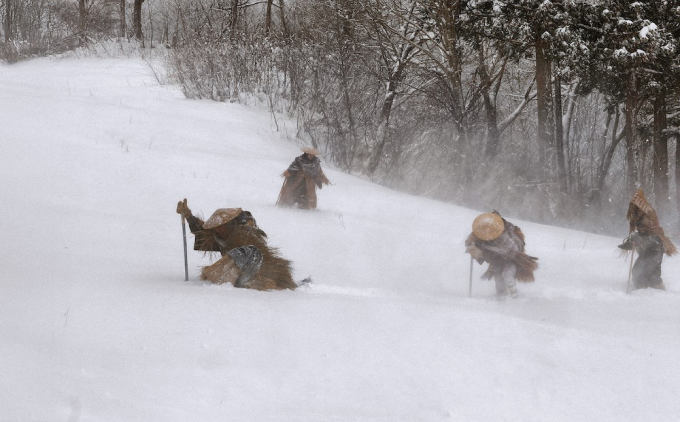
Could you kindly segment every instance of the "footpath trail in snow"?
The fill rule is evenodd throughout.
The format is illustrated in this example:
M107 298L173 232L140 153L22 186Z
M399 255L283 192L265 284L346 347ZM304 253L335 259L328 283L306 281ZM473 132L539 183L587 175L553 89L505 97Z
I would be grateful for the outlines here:
M295 132L286 121L278 133L269 112L239 105L184 99L177 88L159 85L145 60L122 59L39 59L0 68L0 214L0 279L0 421L562 421L674 421L680 413L680 258L666 259L662 267L668 292L647 290L624 294L628 263L617 255L618 239L530 223L508 216L526 232L528 253L540 257L536 283L520 285L518 300L496 301L492 283L478 279L486 267L474 266L473 298L467 298L469 260L462 245L477 211L391 191L322 164L333 185L320 190L318 212L274 208L284 169L300 151L282 128ZM294 291L260 292L206 284L197 275L210 258L189 250L190 281L184 282L181 224L174 206L185 196L194 211L207 216L216 208L237 206L252 211L273 245L294 262L295 279L312 276L314 283Z

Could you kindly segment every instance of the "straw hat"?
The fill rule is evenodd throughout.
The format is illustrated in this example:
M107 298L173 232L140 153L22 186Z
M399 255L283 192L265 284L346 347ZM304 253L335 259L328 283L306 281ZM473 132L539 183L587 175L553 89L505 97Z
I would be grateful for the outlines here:
M302 152L316 156L320 155L320 152L316 149L312 147L304 147L300 149Z
M212 229L227 223L235 218L242 212L242 208L220 208L215 211L208 220L204 223L203 228L206 229Z
M504 232L504 224L502 219L497 213L485 213L476 217L472 224L474 236L483 241L491 241L496 239Z
M643 232L651 232L658 236L662 242L665 253L669 256L675 255L678 252L676 247L668 237L666 237L664 231L659 222L656 212L646 199L642 189L638 189L630 202L627 214L627 218L630 223L630 230L632 231L636 229Z
M635 194L630 203L635 206L639 208L643 213L649 216L653 216L657 221L654 221L658 224L658 220L656 217L656 213L653 207L649 203L645 197L642 189L637 189Z

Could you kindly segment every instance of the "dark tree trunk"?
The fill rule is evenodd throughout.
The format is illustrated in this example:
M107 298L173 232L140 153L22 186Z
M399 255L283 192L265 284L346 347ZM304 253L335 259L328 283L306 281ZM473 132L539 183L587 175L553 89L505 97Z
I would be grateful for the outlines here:
M410 59L409 58L414 48L411 44L402 47L401 56L394 72L391 73L388 78L387 91L383 100L380 113L380 119L377 132L377 144L373 152L367 171L371 176L377 169L383 155L384 148L388 141L389 137L389 125L391 113L397 93L398 86L403 77L403 73Z
M86 9L85 0L78 0L79 20L79 42L80 46L84 46L87 40L86 33L87 10Z
M600 162L597 175L596 184L591 201L592 202L599 207L601 204L601 196L607 176L609 172L615 151L618 145L625 135L625 131L623 131L619 134L617 133L620 119L618 110L614 110L615 117L612 129L611 140L610 144ZM603 136L605 145L606 145L606 136L611 118L611 114L607 120L607 127Z
M539 160L547 165L543 167L551 168L548 162L548 152L553 142L553 132L551 122L552 106L551 95L552 91L551 82L551 70L550 59L546 56L545 44L542 40L538 39L535 46L536 52L536 71L537 105L537 130L539 153Z
M285 39L288 39L288 30L285 17L284 2L284 0L279 0L279 4L280 18L282 30Z
M267 0L266 4L265 15L265 36L269 36L271 30L272 16L272 6L273 0Z
M466 114L462 78L462 60L460 56L460 48L458 44L459 37L457 24L456 20L459 13L460 1L450 1L443 5L443 24L444 44L447 51L448 76L452 97L452 107L454 118L454 123L461 139L466 145L467 135L467 129Z
M624 112L625 118L626 155L627 171L627 182L629 195L631 195L636 191L638 184L638 173L636 164L637 138L636 134L637 130L636 114L637 102L637 93L635 72L631 71L630 75L628 75L626 96Z
M231 14L230 25L231 32L230 36L232 40L233 39L235 35L238 21L239 9L239 1L237 0L232 0Z
M675 167L675 177L676 195L676 199L678 207L678 210L680 210L680 136L675 135L676 146ZM680 225L680 219L677 224Z
M136 39L143 42L142 23L142 5L145 0L135 0L133 7L133 28L135 40Z
M119 33L120 38L126 38L126 33L127 29L126 24L126 0L120 0L120 5L119 9L120 13L120 28L119 26L120 35Z
M669 168L668 149L668 138L665 132L667 128L667 114L665 92L661 92L655 99L653 104L654 112L654 136L653 159L653 172L655 203L662 211L666 210L669 202L669 181L668 172Z
M562 89L559 74L556 73L554 80L555 90L554 94L555 128L555 143L558 172L558 179L561 193L566 194L568 191L568 184L565 160L565 149L562 108Z
M11 0L6 0L5 5L6 18L5 21L5 42L9 43L13 39L12 30L12 25Z
M348 133L351 139L349 147L345 148L344 161L345 168L347 169L351 168L354 159L354 155L356 151L356 147L358 143L357 127L354 116L354 104L351 98L350 91L351 79L348 71L351 65L344 57L340 64L340 85L342 93L343 102L347 115Z
M478 57L478 67L480 78L480 86L486 115L487 127L487 140L485 148L485 156L493 160L497 156L500 139L500 131L498 125L498 117L496 104L491 97L491 79L486 66L486 60L482 43L479 40Z
M372 175L377 169L380 163L383 153L384 147L387 142L389 135L389 123L398 83L396 78L401 76L395 76L393 74L388 82L388 92L386 92L382 105L380 113L380 119L377 132L377 143L367 169L368 174Z

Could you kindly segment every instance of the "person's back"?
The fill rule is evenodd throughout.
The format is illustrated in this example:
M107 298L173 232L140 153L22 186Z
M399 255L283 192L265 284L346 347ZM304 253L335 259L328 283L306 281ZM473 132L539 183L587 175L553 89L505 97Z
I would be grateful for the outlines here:
M330 183L321 168L317 150L312 148L302 148L303 154L295 158L283 175L285 179L277 201L277 205L291 206L296 205L301 209L316 209L317 205L317 201L316 188L321 189L324 184L327 185Z
M657 236L653 234L639 234L634 241L636 253L638 254L638 258L635 263L632 270L633 283L636 289L650 287L660 289L665 289L661 275L661 264L663 259L664 249L661 239Z

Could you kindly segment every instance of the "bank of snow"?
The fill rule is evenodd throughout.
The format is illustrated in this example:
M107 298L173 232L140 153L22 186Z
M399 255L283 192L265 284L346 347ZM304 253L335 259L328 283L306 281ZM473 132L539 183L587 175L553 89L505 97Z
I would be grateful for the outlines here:
M608 421L677 420L680 408L675 392L680 391L680 258L666 260L663 269L668 292L642 290L626 296L627 263L617 255L617 239L533 224L510 218L527 234L528 252L541 258L536 284L521 284L518 300L495 301L492 283L478 280L484 268L475 265L473 298L468 298L469 259L462 245L477 211L393 192L323 165L333 185L320 190L318 212L274 208L283 172L299 151L264 112L234 104L184 100L177 88L159 86L147 64L139 59L86 59L78 60L37 60L0 68L0 177L0 234L0 410L1 421L423 421L452 420L495 421ZM294 262L296 280L311 275L315 283L295 291L259 292L210 285L198 279L199 267L210 259L190 250L190 282L184 282L182 231L175 203L186 196L192 210L208 215L216 208L237 206L252 211L273 245Z

